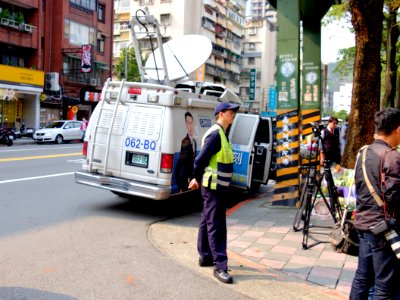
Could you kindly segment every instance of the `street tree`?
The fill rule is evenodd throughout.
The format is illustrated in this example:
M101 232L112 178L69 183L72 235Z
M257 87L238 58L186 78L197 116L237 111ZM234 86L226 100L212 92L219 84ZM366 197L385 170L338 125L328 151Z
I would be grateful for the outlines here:
M123 48L115 66L115 70L117 74L118 78L118 80L124 79L124 78L128 81L133 81L138 82L142 79L140 79L140 75L137 63L135 56L135 51L133 47L132 47L130 48L129 48L127 60L126 59L126 48ZM125 69L125 64L127 61L127 66ZM125 74L125 70L127 70L127 74Z
M396 58L398 47L398 40L400 35L399 24L397 21L399 6L400 8L400 0L385 0L386 3L384 12L385 20L384 25L385 29L383 32L384 37L383 40L383 47L385 50L385 56L386 60L385 67L385 76L384 93L382 99L382 107L395 107L400 108L400 103L399 96L397 96L397 103L395 103L396 95L396 89L398 73L398 61Z
M380 54L382 38L383 20L383 10L384 0L349 0L349 7L351 14L351 19L356 38L356 48L355 55L351 109L349 117L349 128L342 162L345 167L354 168L357 151L364 145L372 142L374 133L374 114L379 110L380 104L380 81L381 67Z

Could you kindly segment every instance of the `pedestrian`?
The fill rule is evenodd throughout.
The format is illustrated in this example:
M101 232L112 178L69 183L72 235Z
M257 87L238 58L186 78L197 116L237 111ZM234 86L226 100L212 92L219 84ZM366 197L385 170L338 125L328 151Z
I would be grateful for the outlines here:
M367 299L370 288L374 285L374 300L385 299L400 299L399 279L400 275L400 262L397 258L390 244L385 238L386 226L389 222L389 216L400 221L400 153L394 150L400 143L400 109L390 108L375 113L375 141L367 148L363 147L358 156L355 171L355 181L357 198L356 202L355 227L359 236L359 249L358 266L352 284L350 295L351 300Z
M340 132L340 137L341 155L343 155L346 142L347 133L348 129L348 117L347 115L341 127Z
M328 126L321 131L320 164L323 165L325 160L329 163L329 167L333 163L340 164L341 162L340 148L339 131L336 127L338 123L338 119L335 117L330 117L328 121Z
M83 117L82 122L80 128L80 129L82 132L82 143L85 137L86 132L88 124L88 121L84 118Z
M202 148L194 163L194 176L189 185L189 189L198 189L201 181L201 193L204 201L204 205L200 220L197 246L199 254L199 265L203 267L208 266L214 266L213 276L223 283L232 283L233 279L228 272L226 211L226 201L224 196L229 186L233 171L233 153L229 143L226 131L233 121L239 106L226 102L222 102L217 105L215 109L216 123L205 134L202 141Z

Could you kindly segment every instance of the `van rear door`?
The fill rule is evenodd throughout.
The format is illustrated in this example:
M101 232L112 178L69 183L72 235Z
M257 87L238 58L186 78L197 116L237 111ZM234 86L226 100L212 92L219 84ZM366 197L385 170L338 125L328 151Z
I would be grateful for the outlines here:
M272 153L272 128L271 119L267 118L262 118L258 115L244 114L236 114L229 136L234 154L234 172L231 185L239 188L246 189L257 187L261 184L267 184L269 173L271 167Z
M121 167L121 177L145 182L155 184L159 184L159 178L161 138L164 111L164 107L153 105L142 105L138 104L133 107L130 115L123 143L123 156Z

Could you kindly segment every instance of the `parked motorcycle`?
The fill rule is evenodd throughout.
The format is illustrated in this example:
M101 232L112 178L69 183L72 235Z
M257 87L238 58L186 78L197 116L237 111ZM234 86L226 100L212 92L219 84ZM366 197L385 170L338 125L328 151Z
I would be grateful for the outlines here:
M13 136L11 131L7 129L1 129L0 132L0 144L3 144L8 146L12 146L13 144Z

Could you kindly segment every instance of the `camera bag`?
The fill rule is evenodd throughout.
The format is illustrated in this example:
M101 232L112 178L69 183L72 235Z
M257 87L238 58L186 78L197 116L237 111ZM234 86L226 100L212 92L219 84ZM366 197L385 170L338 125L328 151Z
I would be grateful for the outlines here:
M355 256L358 256L358 246L359 240L358 235L355 228L353 220L348 219L348 203L351 192L349 192L346 202L341 220L334 224L333 229L329 237L329 241L335 251L339 253L343 253ZM354 176L351 181L350 190L354 182Z

